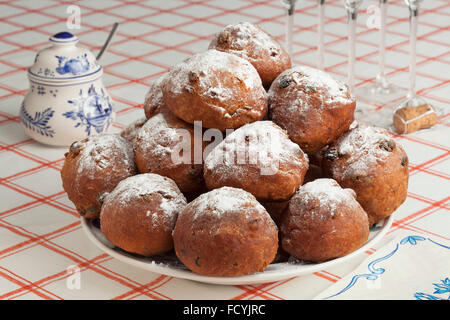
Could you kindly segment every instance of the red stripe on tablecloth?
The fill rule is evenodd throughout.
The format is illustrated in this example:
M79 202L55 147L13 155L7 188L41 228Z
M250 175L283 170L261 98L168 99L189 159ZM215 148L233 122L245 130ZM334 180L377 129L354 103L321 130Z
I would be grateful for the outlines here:
M60 254L73 261L80 267L85 267L125 286L127 286L153 299L158 297L150 292L154 292L159 295L161 295L148 287L146 291L141 290L138 283L103 266L95 263L95 260L88 260L76 253L68 249L49 241L46 235L40 236L30 232L21 227L9 225L8 226L5 221L2 226L12 232L25 237L31 237L29 234L33 235L35 242L55 252ZM67 272L65 270L58 273L51 275L33 283L35 285L39 285L61 275L61 272ZM14 294L28 289L28 287L23 287L25 288L15 290ZM59 234L57 236L74 231L73 229ZM103 254L97 257L102 257L109 256L105 254Z
M447 197L439 201L437 201L433 203L429 206L418 211L404 218L397 220L392 223L392 227L396 227L404 224L405 222L414 218L434 208L440 208L440 206L450 199L450 197Z
M21 289L23 288L27 288L29 292L31 292L42 298L46 300L52 300L55 296L57 299L61 299L60 297L46 290L41 288L35 284L31 283L30 285L29 281L15 274L11 271L4 268L0 266L0 275L12 282L22 287ZM4 295L0 295L0 299L3 299L9 296L9 293ZM8 273L14 275L12 276L8 275ZM44 293L43 293L41 291L46 292ZM44 294L46 293L50 295Z
M171 277L165 276L166 275L161 275L154 280L137 288L136 288L116 297L112 298L112 300L119 300L127 298L138 293L143 294L141 293L146 291L145 290L158 284L158 283L162 283L161 284L160 286L166 283L171 280ZM167 299L171 299L169 297L165 296L163 296ZM155 297L155 299L160 299L159 297ZM164 283L163 280L167 280ZM132 297L135 298L136 296ZM158 287L153 287L156 288Z

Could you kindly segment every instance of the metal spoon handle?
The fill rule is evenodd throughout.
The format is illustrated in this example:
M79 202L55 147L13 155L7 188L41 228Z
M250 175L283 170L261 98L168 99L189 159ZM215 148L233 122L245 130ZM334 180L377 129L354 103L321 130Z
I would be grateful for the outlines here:
M109 44L117 29L119 24L117 21L113 26L103 46L98 54L96 58L97 60L97 61L101 58L103 54L106 50L109 45Z

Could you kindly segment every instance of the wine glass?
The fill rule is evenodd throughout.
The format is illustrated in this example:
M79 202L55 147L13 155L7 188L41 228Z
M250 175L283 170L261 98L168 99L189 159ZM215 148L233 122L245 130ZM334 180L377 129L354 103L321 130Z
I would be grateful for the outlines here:
M347 82L350 90L353 94L354 88L354 78L355 56L355 49L356 27L356 22L359 8L362 3L362 0L344 0L346 10L348 19L348 73Z
M285 6L286 12L285 36L285 46L290 58L292 59L292 32L294 19L295 5L295 4L297 0L282 0L282 4Z
M386 78L385 69L385 44L386 34L387 0L379 0L380 19L379 32L379 50L378 73L374 81L365 85L355 88L355 95L359 98L371 104L383 105L389 102L400 98L405 95L405 90L388 82Z
M397 106L396 110L401 109L406 107L410 107L415 108L427 106L431 108L435 112L431 106L426 100L421 97L417 95L415 87L416 83L416 51L417 31L419 11L420 3L424 0L404 0L409 7L410 17L409 15L410 27L410 39L409 43L410 47L409 75L409 90L406 99Z
M317 0L318 2L318 49L317 53L318 55L317 68L323 70L324 66L324 14L325 0Z

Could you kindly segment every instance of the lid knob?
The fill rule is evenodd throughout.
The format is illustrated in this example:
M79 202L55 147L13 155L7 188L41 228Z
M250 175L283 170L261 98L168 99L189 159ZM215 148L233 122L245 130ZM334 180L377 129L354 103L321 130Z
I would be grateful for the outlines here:
M50 42L52 42L55 44L73 44L77 42L78 42L78 37L77 37L69 32L64 31L55 34L49 38Z

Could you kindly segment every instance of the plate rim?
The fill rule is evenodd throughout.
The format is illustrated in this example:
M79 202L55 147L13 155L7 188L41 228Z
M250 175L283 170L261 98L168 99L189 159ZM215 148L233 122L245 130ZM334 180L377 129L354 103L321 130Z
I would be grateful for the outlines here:
M383 220L383 224L375 236L358 249L342 257L331 260L322 263L303 265L298 265L303 268L293 268L289 270L263 274L264 271L249 275L233 277L227 277L205 276L197 274L189 270L177 270L164 265L151 262L147 262L135 257L128 256L107 246L98 239L91 230L93 227L91 221L81 216L81 225L88 237L98 248L112 257L117 259L123 262L148 271L180 279L195 281L203 283L221 285L242 285L267 283L285 280L294 277L311 274L316 272L344 262L358 255L372 247L384 237L389 230L394 220L392 213L389 217ZM281 264L288 264L295 267L295 264L283 262Z

